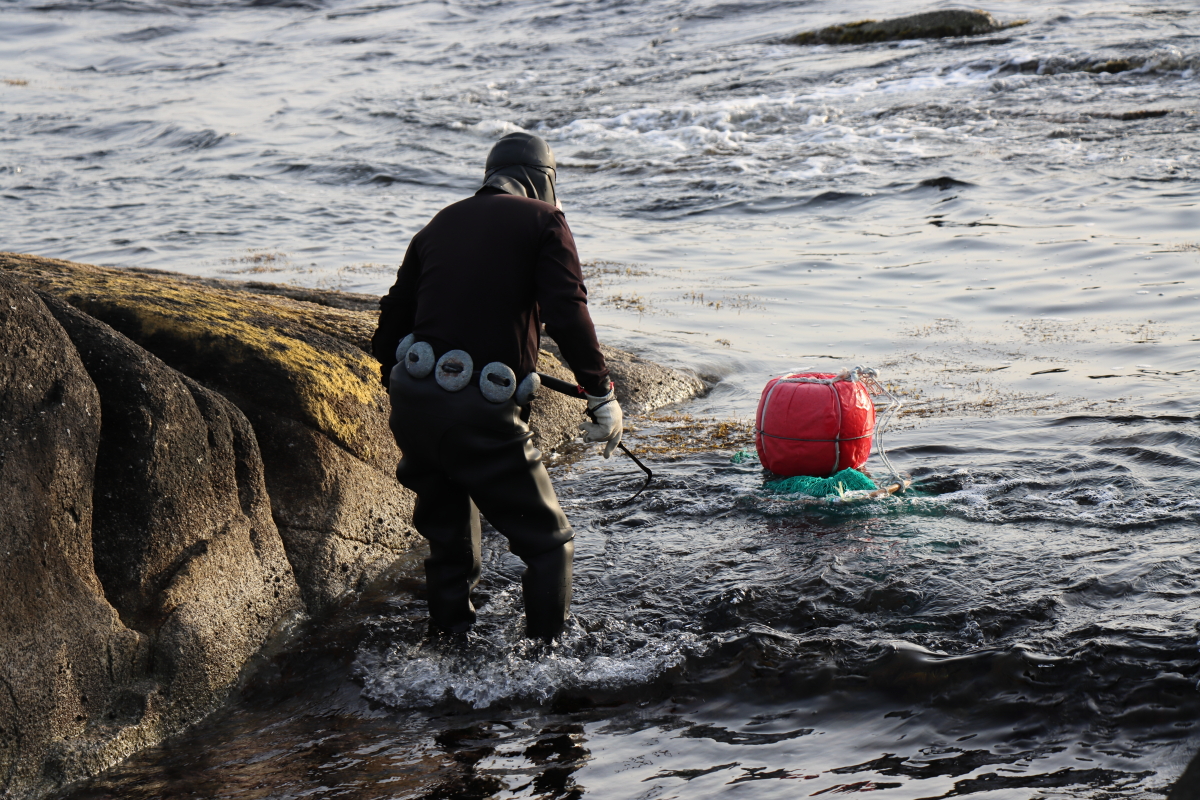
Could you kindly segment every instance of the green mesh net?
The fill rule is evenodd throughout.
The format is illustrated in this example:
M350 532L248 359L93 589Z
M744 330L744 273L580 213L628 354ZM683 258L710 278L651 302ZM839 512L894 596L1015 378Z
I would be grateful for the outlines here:
M764 489L769 492L780 494L793 494L800 493L815 497L824 497L857 490L874 490L878 488L874 481L866 475L849 467L827 478L822 478L807 476L797 476L764 483Z
M814 497L824 497L835 496L845 492L864 490L871 491L880 488L868 475L848 467L827 478L804 476L797 476L764 482L763 490L775 494L803 494ZM751 451L741 450L733 455L730 460L732 464L744 464L757 461L757 454Z

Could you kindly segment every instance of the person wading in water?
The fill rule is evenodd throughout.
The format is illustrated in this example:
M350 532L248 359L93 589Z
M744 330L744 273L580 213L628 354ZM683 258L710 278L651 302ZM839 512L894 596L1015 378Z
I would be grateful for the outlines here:
M456 634L468 630L477 617L469 595L481 576L479 512L508 539L512 551L526 563L523 585L527 635L549 640L561 632L570 608L574 531L560 507L528 425L530 398L537 389L536 365L543 323L584 390L595 421L582 423L585 442L607 442L605 457L621 442L622 416L587 306L586 290L574 241L555 194L555 158L546 141L520 131L499 139L487 158L483 185L473 196L446 207L412 238L394 285L381 301L381 316L371 344L391 396L391 428L403 455L396 473L400 482L417 494L413 524L431 547L425 563L430 621L436 629Z

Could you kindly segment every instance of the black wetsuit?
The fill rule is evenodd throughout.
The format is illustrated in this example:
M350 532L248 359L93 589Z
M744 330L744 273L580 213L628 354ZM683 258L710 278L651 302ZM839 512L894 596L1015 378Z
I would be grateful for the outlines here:
M512 551L528 565L523 580L528 633L548 639L560 631L569 609L573 536L514 399L498 405L483 398L476 382L453 394L436 385L433 377L413 378L402 364L395 365L395 347L408 332L432 345L437 356L456 348L470 353L476 370L495 360L509 365L520 379L536 368L540 323L555 340L587 393L601 396L609 390L608 374L588 311L577 251L562 212L546 202L483 189L479 194L445 208L412 240L394 286L382 301L380 323L373 340L374 353L382 363L392 400L392 429L403 454L397 478L418 495L414 524L431 546L426 572L431 621L445 631L465 631L476 619L469 595L480 576L479 510L509 540Z
M451 349L461 349L470 354L477 369L495 360L510 365L519 379L536 368L540 325L555 340L581 386L591 395L608 393L608 373L587 307L585 289L575 243L561 210L539 200L484 189L479 194L445 208L413 237L393 287L381 302L380 325L373 339L373 352L383 365L385 381L395 359L394 348L409 332L432 345L437 356Z

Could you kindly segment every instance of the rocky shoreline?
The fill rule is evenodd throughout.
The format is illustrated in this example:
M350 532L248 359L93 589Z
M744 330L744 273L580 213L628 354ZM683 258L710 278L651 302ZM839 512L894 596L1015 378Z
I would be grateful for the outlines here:
M0 504L3 575L11 593L0 618L0 797L37 798L99 771L193 722L219 706L251 657L302 614L319 616L347 600L413 546L412 497L393 477L399 454L387 426L388 404L368 343L376 318L374 297L263 284L202 279L148 270L123 270L0 252ZM623 406L635 414L691 397L704 389L697 378L606 348ZM532 421L537 446L550 451L574 435L579 402L544 391L534 402ZM569 379L549 342L538 369Z

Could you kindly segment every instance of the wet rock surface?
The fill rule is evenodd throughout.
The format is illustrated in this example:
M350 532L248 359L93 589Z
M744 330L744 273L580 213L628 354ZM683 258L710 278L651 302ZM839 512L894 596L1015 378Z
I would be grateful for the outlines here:
M7 593L0 612L0 793L18 797L55 784L54 773L67 777L77 770L57 753L63 743L84 736L90 720L100 721L115 691L108 663L111 655L119 673L127 673L143 647L142 637L122 626L92 569L92 481L100 433L99 397L68 337L33 293L8 277L0 274L0 516L3 520L0 571Z
M102 426L94 488L95 518L92 531L96 571L126 625L149 632L178 616L193 616L208 628L196 645L241 652L232 662L237 665L255 650L273 621L300 607L298 590L271 515L257 442L244 416L223 397L183 376L106 325L49 296L44 301L71 338L100 394ZM222 608L206 608L201 615L183 612L191 598L214 598L224 595ZM239 618L259 623L247 633L254 642L234 643ZM229 593L230 586L256 588L243 596ZM170 653L161 653L156 661L169 664Z
M148 636L150 672L166 693L164 712L173 728L211 709L279 622L303 610L299 590L271 513L256 438L245 417L228 400L190 380L104 324L48 296L46 303L71 337L100 393L102 426L93 493L95 508L92 536L96 572L125 625Z
M819 30L800 33L782 40L786 43L801 45L837 44L863 44L877 42L929 38L940 38L984 35L1020 25L1026 21L1002 24L984 10L949 9L921 13L888 20L863 20L850 23L830 26Z
M628 352L601 345L619 401L626 415L638 415L700 395L706 390L706 384L694 375L660 365ZM543 347L557 361L561 361L561 354L556 344L551 340L543 337ZM574 380L565 369L562 375L555 376Z

